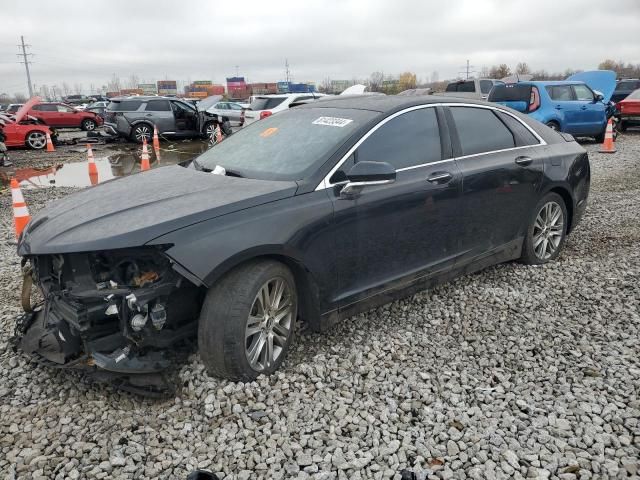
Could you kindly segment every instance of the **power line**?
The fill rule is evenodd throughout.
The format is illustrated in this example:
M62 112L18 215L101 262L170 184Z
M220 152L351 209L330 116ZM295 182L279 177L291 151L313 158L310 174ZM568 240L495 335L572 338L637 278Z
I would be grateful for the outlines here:
M30 74L29 65L33 63L29 61L27 57L34 55L25 51L31 45L25 44L23 35L21 38L21 45L17 46L22 49L22 54L17 54L18 57L22 57L24 61L18 62L24 64L25 66L28 84L29 97L33 97L33 88Z

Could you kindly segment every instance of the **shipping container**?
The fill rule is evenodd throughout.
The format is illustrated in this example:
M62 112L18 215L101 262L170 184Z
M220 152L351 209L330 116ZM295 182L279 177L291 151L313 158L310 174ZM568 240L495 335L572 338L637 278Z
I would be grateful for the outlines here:
M129 89L121 89L120 91L120 95L125 96L139 95L143 95L144 94L143 89L137 88L133 88Z

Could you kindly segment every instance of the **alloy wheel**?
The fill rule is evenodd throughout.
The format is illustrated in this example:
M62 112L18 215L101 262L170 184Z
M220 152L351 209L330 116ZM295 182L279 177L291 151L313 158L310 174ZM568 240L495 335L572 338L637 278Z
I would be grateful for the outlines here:
M245 329L245 355L252 369L258 371L262 371L272 366L283 352L292 333L293 323L293 306L294 306L292 289L285 279L278 277L266 281L258 292L252 305Z
M27 138L27 143L31 148L36 149L43 149L46 145L46 135L41 132L31 132Z
M148 126L144 125L143 125L136 127L136 128L134 132L135 137L138 142L142 143L145 137L148 141L151 137L151 130Z
M85 121L84 126L85 130L89 131L93 131L96 127L96 126L95 122L91 121Z
M544 204L538 213L533 228L533 246L535 254L540 260L546 260L553 256L558 250L564 234L564 214L562 208L558 203L552 201Z

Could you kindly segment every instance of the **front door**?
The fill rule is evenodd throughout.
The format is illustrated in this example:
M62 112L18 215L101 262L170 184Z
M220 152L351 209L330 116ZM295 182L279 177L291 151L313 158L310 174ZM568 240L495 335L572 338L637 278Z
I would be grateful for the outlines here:
M175 124L175 131L178 136L193 136L199 133L199 119L198 114L195 108L189 106L182 102L172 101L171 104L173 112Z
M331 299L343 307L390 288L401 286L413 279L453 264L458 250L457 238L459 233L458 212L461 178L454 161L448 158L449 143L443 144L440 139L438 116L435 107L423 107L400 114L382 124L365 139L332 177L329 193L334 204L336 265L338 269L338 288ZM393 184L365 187L357 198L340 198L340 191L344 185L349 168L359 161L376 161L389 163L396 168L397 178Z
M570 85L555 85L546 87L546 88L551 99L553 108L558 111L559 116L564 119L563 132L574 134L580 133L582 118L579 104L575 100L573 92Z
M577 84L572 86L577 104L579 120L579 133L586 134L601 134L606 126L606 106L600 101L596 101L593 91L585 85Z
M169 100L163 99L159 99L157 100L149 100L145 106L144 118L151 122L158 129L158 133L162 134L166 132L175 132L174 114Z
M464 225L464 231L460 238L465 259L470 260L489 253L518 240L537 199L537 193L542 181L545 152L543 144L525 125L509 114L489 108L465 106L450 106L451 127L455 141L456 162L462 174L463 182L460 222Z

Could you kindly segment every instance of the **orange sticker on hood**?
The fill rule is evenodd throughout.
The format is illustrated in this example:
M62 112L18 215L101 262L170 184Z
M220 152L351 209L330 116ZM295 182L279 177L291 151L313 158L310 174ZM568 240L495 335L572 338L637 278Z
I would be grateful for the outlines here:
M266 138L274 134L278 131L278 128L272 127L270 128L268 128L261 133L260 135L262 138Z

